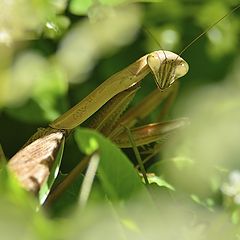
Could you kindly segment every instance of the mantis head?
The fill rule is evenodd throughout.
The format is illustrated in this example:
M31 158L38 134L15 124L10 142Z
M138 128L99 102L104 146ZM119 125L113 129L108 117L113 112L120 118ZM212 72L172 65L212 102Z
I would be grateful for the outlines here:
M177 79L185 75L188 71L189 67L186 61L184 60L178 55L172 52L167 51L163 51L159 50L161 51L156 51L152 53L147 56L147 63L153 74L155 78L155 81L159 89L163 90L171 86L175 81Z

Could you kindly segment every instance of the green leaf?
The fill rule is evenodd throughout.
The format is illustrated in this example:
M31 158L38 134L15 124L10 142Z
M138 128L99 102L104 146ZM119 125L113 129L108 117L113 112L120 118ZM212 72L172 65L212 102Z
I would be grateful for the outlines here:
M92 4L92 0L74 0L70 1L69 9L72 14L80 15L84 15L86 14L88 9Z
M41 108L35 100L31 99L29 99L24 105L20 107L16 107L6 108L6 111L8 115L16 119L18 119L25 122L41 124L47 122L48 122L45 117L43 112Z
M235 209L232 213L231 215L231 219L233 223L234 225L235 223L235 225L239 223L239 209Z
M0 219L0 223L1 239L21 239L19 240L42 239L46 240L49 239L55 239L54 237L56 234L54 228L53 222L49 221L42 213L41 211L36 211L37 204L34 198L19 185L17 180L7 171L7 167L4 165L0 171L0 213L1 211Z
M126 4L136 2L140 2L142 1L126 0L101 0L97 1L91 0L71 0L69 8L71 13L78 15L86 15L89 9L90 8L94 6L94 7L105 6L112 6L124 3ZM146 1L149 2L156 2L154 1ZM155 0L158 1L160 0Z
M64 16L56 16L55 18L48 21L45 26L43 35L45 36L52 39L57 39L61 37L66 31L70 25L70 19Z
M210 211L213 211L213 207L214 203L212 199L201 200L200 197L194 194L191 194L190 196L193 201L198 204L204 207Z
M154 183L161 187L164 187L170 190L175 191L175 188L170 184L162 178L158 176L157 176L154 174L147 174L147 177L150 184L153 184Z
M23 54L19 58L16 65L14 74L16 79L19 75L19 81L17 86L16 84L16 88L24 86L24 80L28 86L22 93L19 89L20 95L14 100L12 100L12 105L6 109L7 113L17 119L20 119L27 122L35 123L39 123L52 121L58 117L60 113L64 111L66 107L64 101L63 97L67 90L68 85L61 69L53 64L49 60L38 54L33 51L31 52L27 52ZM28 73L25 67L28 63L30 65L31 71ZM22 106L22 102L21 98L24 98L26 102ZM22 86L20 85L22 80ZM16 104L17 101L20 104Z
M19 183L19 182L13 174L8 170L7 164L6 162L1 165L0 172L0 190L1 200L5 199L6 201L10 200L12 204L16 204L19 208L24 208L31 209L35 211L36 209L36 202L32 195L31 195L26 191L25 191ZM0 206L1 208L1 204L0 202Z
M97 145L100 157L100 161L97 175L106 194L111 200L127 199L135 193L139 191L145 189L138 174L128 159L123 153L120 149L107 139L98 133L92 130L80 128L75 133L75 138L80 149L87 154L91 153L89 149L96 150Z

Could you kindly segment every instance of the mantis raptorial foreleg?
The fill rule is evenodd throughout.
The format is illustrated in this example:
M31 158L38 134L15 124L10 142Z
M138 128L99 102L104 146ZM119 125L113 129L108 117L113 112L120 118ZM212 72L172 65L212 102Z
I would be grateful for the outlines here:
M159 89L157 89L153 91L148 95L138 104L134 107L133 107L120 117L117 123L115 128L109 132L109 135L106 135L112 139L116 138L124 129L124 127L132 128L138 121L143 119L145 118L161 104L163 100L168 99L170 96L171 100L173 95L174 95L178 88L178 82L176 82L170 87L172 88L168 88L163 91L159 91ZM163 109L164 109L166 114L166 109L165 104ZM170 104L168 104L168 107L170 107Z
M131 87L123 92L119 93L110 100L87 121L87 126L91 128L93 128L99 131L105 135L105 136L109 136L109 135L113 130L114 132L114 127L118 124L118 120L121 115L123 112L127 107L129 103L135 95L139 88L139 84L136 84Z
M166 91L170 91L171 87L176 80L186 74L188 70L188 65L181 57L174 53L160 50L146 55L121 71L115 74L104 82L97 88L80 102L49 125L50 127L40 131L33 135L29 142L10 160L8 165L10 169L16 176L24 188L36 193L40 188L43 183L48 177L50 170L58 151L63 144L66 135L77 126L85 121L101 108L107 103L112 105L114 101L117 107L113 106L116 109L126 104L135 93L141 80L151 71L155 77L155 81L162 95ZM115 110L111 114L105 118L117 118L119 114L112 114L117 111ZM101 123L97 128L101 129L104 124Z
M128 137L126 133L126 128L132 128L136 123L138 121L145 118L147 116L166 98L171 100L175 97L178 87L178 83L176 83L171 87L162 92L157 89L144 98L137 106L133 107L125 113L117 120L115 121L117 115L119 116L120 112L125 109L129 99L133 97L138 89L136 86L135 89L130 89L118 94L115 99L117 103L113 104L111 101L102 108L94 118L93 122L90 126L98 130L111 139L120 147L123 148L132 147ZM138 128L132 129L133 139L137 146L139 146L160 140L168 134L183 126L188 122L187 119L178 119L178 120L166 122L158 124L149 124L145 126ZM170 107L170 101L167 101L167 107ZM166 106L164 105L163 109L166 113Z

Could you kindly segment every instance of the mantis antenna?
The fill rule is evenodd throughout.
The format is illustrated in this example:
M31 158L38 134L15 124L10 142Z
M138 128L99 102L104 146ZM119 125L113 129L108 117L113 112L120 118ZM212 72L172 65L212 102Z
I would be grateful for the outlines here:
M211 29L221 21L225 18L230 15L239 8L240 8L240 4L239 4L229 12L215 22L211 25L203 32L187 45L178 55L176 53L176 57L174 61L169 61L167 51L164 51L159 42L156 38L148 29L144 27L144 29L152 38L157 44L160 48L163 53L164 57L164 61L158 54L153 53L148 55L147 59L147 63L152 72L155 77L155 81L159 89L163 90L171 86L177 78L181 77L181 76L185 75L188 70L188 66L186 62L182 61L183 62L178 62L181 58L180 56L192 45L200 38L203 36Z
M179 56L180 56L191 46L199 39L203 36L210 30L220 22L224 19L230 15L238 9L240 8L240 4L237 5L237 6L233 8L230 12L227 13L222 17L212 24L204 31L194 39L186 46L184 47L178 55ZM165 56L167 59L166 54L161 45L157 39L148 28L144 27L144 30L147 34L151 36L151 37L160 48L163 52Z
M144 27L144 31L149 35L150 35L151 39L152 38L162 51L165 57L166 58L167 58L166 54L162 47L160 43L157 39L148 28Z
M215 22L208 27L206 27L208 28L204 31L193 40L185 47L183 49L179 54L180 57L190 46L191 46L199 39L203 36L210 30L220 22L224 19L230 15L239 8L240 8L240 4L239 4L229 12Z

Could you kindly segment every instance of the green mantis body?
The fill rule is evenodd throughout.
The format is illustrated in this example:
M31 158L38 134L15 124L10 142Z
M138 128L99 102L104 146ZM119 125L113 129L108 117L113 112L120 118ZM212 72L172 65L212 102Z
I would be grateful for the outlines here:
M128 138L124 137L123 130L123 126L130 127L135 124L137 118L142 114L146 114L146 111L143 112L135 111L122 117L121 122L117 122L122 109L130 100L136 92L140 83L148 73L152 72L155 78L156 84L158 88L149 99L161 100L163 97L167 97L175 88L175 80L185 75L188 70L188 65L181 57L174 53L160 50L146 55L141 58L126 68L110 77L80 102L50 124L48 128L40 130L32 136L25 146L14 156L10 160L8 164L9 168L16 176L24 188L32 192L37 193L42 185L49 175L56 156L61 146L64 142L65 137L73 129L85 121L98 111L101 117L95 118L96 128L108 136L121 147L131 147ZM133 136L137 145L141 145L156 141L160 137L185 124L185 119L172 121L143 127L133 130ZM115 122L115 126L108 128L108 132L104 132L104 127L107 122ZM100 112L106 112L109 114L103 114ZM147 107L150 111L152 107Z

